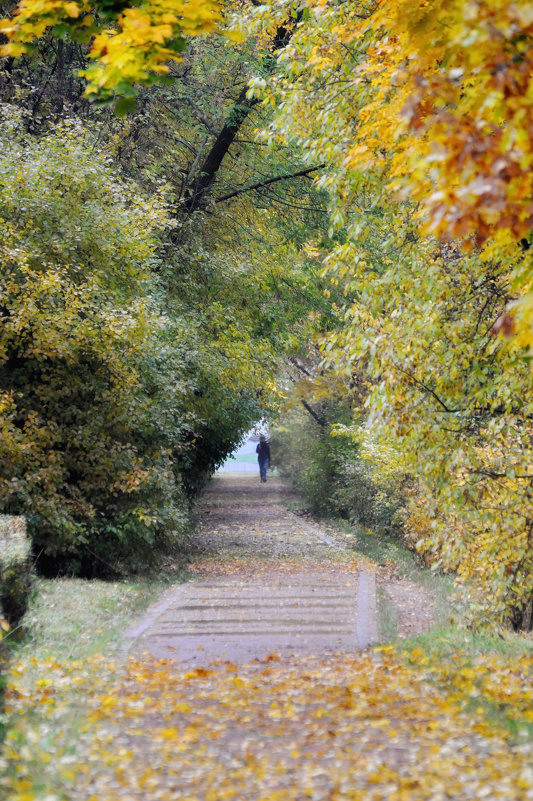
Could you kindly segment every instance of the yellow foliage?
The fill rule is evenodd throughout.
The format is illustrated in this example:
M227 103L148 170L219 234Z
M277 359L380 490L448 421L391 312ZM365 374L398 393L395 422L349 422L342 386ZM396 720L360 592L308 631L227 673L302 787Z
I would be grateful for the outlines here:
M86 94L90 96L104 96L114 90L124 91L136 83L148 83L154 75L168 73L168 61L180 61L185 38L212 32L220 22L221 5L219 0L146 0L138 5L127 7L112 20L102 18L97 2L86 0L21 0L12 17L0 20L0 31L7 39L7 43L0 47L0 56L18 56L25 52L34 40L44 35L46 31L60 26L79 39L93 38L89 55L93 62L87 70L81 72L88 80Z
M531 711L533 703L533 657L528 656L512 659L494 654L484 654L473 657L462 651L456 652L451 660L424 657L421 661L413 651L404 655L409 663L423 665L433 678L451 694L454 701L464 707L470 706L473 699L477 705L485 704L488 709L492 708L504 712L507 718L520 725L532 720Z
M264 138L302 147L309 162L327 165L316 183L329 194L332 250L324 262L324 274L345 296L336 331L324 349L327 363L353 380L361 371L373 385L365 400L368 420L342 429L361 444L360 452L385 479L403 473L408 500L403 522L429 563L457 571L461 583L482 589L480 615L527 623L533 589L531 524L532 470L532 376L529 361L533 344L533 248L529 247L533 225L533 16L530 2L378 0L374 3L307 0L305 12L287 48L279 56L276 76L251 82L250 93L277 107L276 119ZM277 2L258 5L249 15L259 29L281 19L289 4Z
M393 198L412 201L422 234L462 241L463 249L491 248L490 256L511 265L514 277L514 298L498 330L507 336L517 331L516 349L533 346L533 266L530 252L523 254L517 242L530 237L533 224L533 17L530 1L441 0L380 0L376 3L306 0L308 16L279 62L286 74L277 76L267 88L267 102L282 101L283 113L279 132L289 134L305 146L308 157L327 162L330 168L319 182L336 196L332 228L343 226L350 203L371 195L387 205ZM251 13L259 20L281 14L288 4L271 3ZM323 103L324 86L338 88L334 102ZM260 80L252 84L252 93L262 89Z

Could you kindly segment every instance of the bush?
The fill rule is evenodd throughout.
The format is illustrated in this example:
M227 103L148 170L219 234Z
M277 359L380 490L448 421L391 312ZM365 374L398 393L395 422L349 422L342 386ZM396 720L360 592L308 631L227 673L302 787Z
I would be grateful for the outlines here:
M181 353L174 344L171 325L164 313L155 271L160 230L166 225L165 211L157 199L144 200L133 185L112 171L107 154L95 148L89 134L78 124L65 124L38 140L25 134L14 110L0 125L0 257L2 264L0 287L0 500L4 512L25 515L37 565L45 573L111 574L135 563L146 561L179 542L187 520L183 489L175 468L175 457L191 429L184 423L183 398L188 390Z
M11 627L17 626L26 612L31 592L32 582L32 576L31 561L29 551L29 543L26 537L24 521L20 518L4 516L0 517L0 618L4 618Z
M253 293L264 300L265 288L251 267L213 258L201 241L177 247L168 236L173 229L162 200L152 194L148 198L113 168L109 154L95 146L93 135L78 123L66 122L37 139L27 135L15 109L6 109L0 121L0 322L0 508L8 514L25 515L37 569L47 575L108 576L155 563L161 554L183 547L191 503L211 473L264 411L263 388L274 367L274 345L259 329Z
M350 414L349 408L335 402L322 402L319 412L320 423L303 409L294 409L288 413L282 424L274 427L271 440L274 461L281 474L291 479L300 491L310 510L315 514L340 517L356 521L377 531L389 534L400 534L400 523L397 513L403 502L396 484L389 482L379 483L366 460L362 457L359 444L350 437L340 434L336 428L346 423Z
M5 618L11 626L17 625L23 617L27 609L31 590L31 562L30 557L23 558L0 559L0 607Z

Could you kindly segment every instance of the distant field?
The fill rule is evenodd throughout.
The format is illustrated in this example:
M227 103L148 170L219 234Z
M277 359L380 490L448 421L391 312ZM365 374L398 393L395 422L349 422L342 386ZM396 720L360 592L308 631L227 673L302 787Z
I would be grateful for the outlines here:
M217 472L222 473L252 473L258 471L257 457L256 453L257 439L247 438L243 444L230 456Z

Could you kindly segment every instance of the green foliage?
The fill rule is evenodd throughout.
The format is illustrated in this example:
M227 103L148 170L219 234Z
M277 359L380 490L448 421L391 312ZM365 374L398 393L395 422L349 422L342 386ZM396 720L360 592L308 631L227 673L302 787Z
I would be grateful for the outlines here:
M185 523L180 486L173 471L171 454L184 437L179 402L185 390L179 358L161 308L153 272L156 262L157 230L166 223L160 202L143 200L130 185L113 174L107 155L95 149L88 134L76 124L66 125L37 141L22 134L14 113L2 126L0 247L3 269L0 289L3 321L0 348L2 452L0 494L5 511L26 515L34 551L43 570L65 569L86 573L117 570L122 560L146 559L176 541Z
M281 397L278 382L281 362L332 315L328 300L323 297L316 246L325 236L324 197L306 176L278 181L276 176L302 172L300 156L286 146L269 148L255 142L255 121L246 115L197 206L190 203L218 130L240 117L252 64L267 72L273 64L268 47L252 39L234 47L217 37L193 41L180 66L172 65L173 82L140 88L136 111L121 120L82 101L77 71L85 55L68 37L58 42L44 37L31 53L14 61L0 77L0 95L14 105L21 122L4 126L2 197L6 200L3 259L6 265L6 325L0 370L0 416L6 457L0 475L0 500L5 510L26 513L40 569L54 574L58 569L84 575L111 573L154 559L159 552L183 543L191 503L212 473L254 423L275 410Z
M32 587L32 568L31 559L27 556L23 558L14 556L10 558L4 558L0 552L0 608L4 616L12 627L17 625L21 620L27 609Z
M17 626L25 613L29 602L32 586L32 562L30 556L30 549L23 519L4 515L0 515L0 619L4 619L12 628ZM5 631L0 631L0 642L5 636ZM0 663L2 658L0 653Z
M272 437L272 449L276 456L276 465L282 474L292 480L301 492L309 508L318 515L342 517L372 528L381 535L391 533L397 536L400 530L399 521L396 514L401 504L401 496L393 485L376 479L368 462L362 457L359 444L347 436L334 435L335 427L350 419L351 409L349 404L331 401L322 401L319 408L320 424L303 409L293 409L284 415L281 423L274 427Z
M257 214L242 200L238 212L245 227L237 236L229 229L227 215L198 212L188 220L170 220L158 192L145 199L133 183L116 173L108 149L94 144L99 131L68 120L37 140L22 132L25 116L12 109L2 128L0 196L3 204L0 246L4 268L1 289L4 326L0 340L0 423L3 432L0 498L6 512L25 514L41 572L69 571L82 575L109 574L153 561L159 553L183 544L191 501L248 428L276 405L279 394L275 381L279 362L306 330L309 306L316 294L313 274L304 272L307 256L285 240L266 214ZM258 235L280 252L274 265L257 246Z

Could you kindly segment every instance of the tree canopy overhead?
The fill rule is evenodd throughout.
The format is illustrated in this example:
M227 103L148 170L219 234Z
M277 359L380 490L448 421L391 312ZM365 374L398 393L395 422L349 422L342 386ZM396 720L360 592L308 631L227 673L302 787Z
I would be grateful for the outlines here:
M306 121L315 117L303 110L316 104L324 127L320 153L327 153L337 166L335 181L343 194L370 188L382 198L408 199L417 204L413 210L423 234L433 234L459 243L463 249L477 248L481 259L498 259L512 266L515 297L509 306L507 332L515 319L517 348L533 344L533 268L530 254L520 249L519 240L529 241L533 224L531 159L533 150L532 101L533 69L533 16L530 3L524 0L514 3L481 0L365 2L323 2L311 0L303 4L307 18L279 61L289 67L287 83L274 81L271 86L283 104L286 121L308 152L316 138L306 135ZM350 127L342 129L335 115L339 105L319 100L320 91L335 86L341 97L350 97ZM292 8L290 3L261 3L252 13L268 25L273 13L280 19Z
M252 67L271 57L271 44L259 50L253 41L240 47L226 44L219 38L199 38L172 72L172 83L138 88L138 105L130 116L122 118L79 102L78 70L84 53L53 31L33 52L6 61L1 83L7 115L2 128L4 178L0 182L5 209L1 227L4 258L4 351L0 373L5 431L0 492L4 509L26 514L41 568L85 573L107 572L148 559L184 541L190 505L206 480L254 422L274 408L280 395L278 376L281 360L300 347L315 323L330 314L319 290L318 263L304 245L323 230L324 203L306 176L312 171L290 147L267 153L255 140L252 115L261 106L244 98ZM282 46L289 29L280 24L273 32L275 46ZM287 190L292 180L301 191ZM35 74L44 80L35 88Z
M135 94L134 83L150 83L158 76L169 74L169 61L180 61L188 38L213 31L221 21L221 3L216 0L145 0L139 3L79 0L22 0L11 16L0 21L0 31L7 39L7 43L0 47L0 55L13 57L28 52L35 40L42 36L50 29L55 36L63 37L68 34L77 41L90 44L89 56L91 62L81 74L88 80L86 93L103 99L117 92L128 98Z
M385 480L394 486L396 517L426 559L481 587L481 610L521 625L532 617L532 440L533 250L532 117L533 19L529 3L478 0L369 2L328 0L198 3L192 1L122 5L22 2L2 24L5 57L0 93L20 114L20 128L3 133L9 143L5 174L16 175L16 151L28 165L37 142L49 141L39 153L48 192L43 199L38 176L29 168L21 228L6 214L3 242L20 241L35 270L29 283L25 265L14 259L16 279L6 290L8 329L18 314L23 276L35 352L16 336L6 347L6 365L16 364L21 382L29 369L41 389L23 409L9 368L3 378L9 435L24 446L36 419L68 432L66 422L53 417L47 393L65 369L36 336L48 319L34 297L46 274L52 299L47 313L74 294L108 284L121 315L140 315L139 345L127 374L120 347L110 362L127 384L135 375L135 431L112 433L150 480L176 483L176 508L191 497L252 421L274 409L294 384L293 406L304 408L319 431L318 454L328 461L330 434L338 437L332 459L344 510L352 485L340 473L367 470L365 482ZM95 260L86 259L87 228L109 208L111 191L118 223L143 252L130 288L113 254L121 239L113 226L103 226ZM159 499L148 511L134 499L136 490L121 484L123 494L112 527L120 541L124 508L136 537L148 519L163 519ZM64 150L80 180L67 189L45 157L46 147ZM63 333L73 325L66 352L89 326L79 299L79 315L65 302ZM90 176L65 141L64 119L82 133ZM109 310L103 293L89 296L96 303L95 320L108 313L115 322L100 344L113 343L118 312ZM120 98L118 111L136 108L121 119L83 97ZM124 213L144 205L152 211L133 233ZM55 228L65 236L41 236L37 248L30 231ZM95 173L102 181L92 206L86 199ZM83 359L75 361L83 384L92 381ZM60 288L70 276L76 263L76 292ZM22 494L5 492L6 501L22 509ZM8 180L2 190L14 208L16 195ZM83 407L88 432L95 423L89 405ZM79 440L64 447L80 461ZM120 192L133 199L131 209L120 206ZM98 527L84 528L93 548ZM99 501L90 484L83 502ZM309 469L328 487L327 473ZM21 459L8 477L20 479ZM48 439L42 458L56 452ZM60 221L72 204L72 222ZM47 544L59 540L51 525Z

